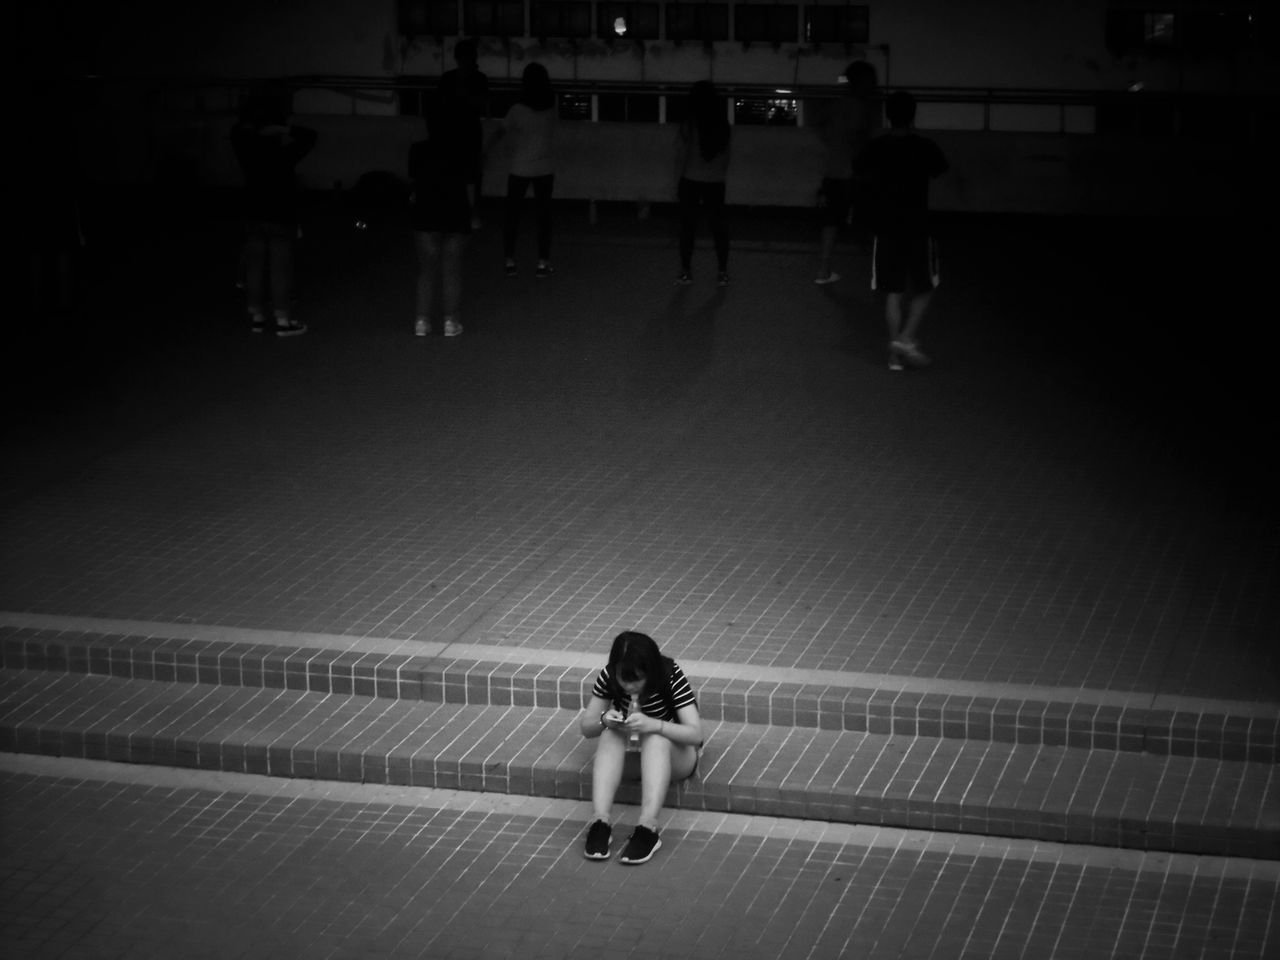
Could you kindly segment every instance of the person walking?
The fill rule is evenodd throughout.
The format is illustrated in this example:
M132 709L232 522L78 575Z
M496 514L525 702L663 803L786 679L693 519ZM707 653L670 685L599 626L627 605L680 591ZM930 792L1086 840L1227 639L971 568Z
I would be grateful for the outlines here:
M932 294L939 282L939 256L929 225L929 183L948 169L948 163L936 142L915 133L916 99L907 91L896 91L887 98L885 108L890 131L866 144L855 172L868 178L874 189L872 289L885 292L890 370L902 370L904 362L919 367L931 362L918 346L918 332Z
M678 163L680 172L677 193L680 215L679 254L681 263L676 285L692 283L692 255L700 208L705 209L712 234L717 260L717 284L728 286L729 237L725 209L726 179L730 156L730 129L724 100L710 81L698 81L690 88L687 114L680 127Z
M239 119L231 131L231 141L245 178L243 217L244 222L243 277L252 332L261 334L267 327L268 303L274 318L274 331L278 337L291 337L305 333L308 327L290 315L294 272L294 244L300 228L295 167L317 142L316 131L287 123L286 92L269 86L256 88L245 100Z
M459 337L463 329L459 319L462 291L462 254L472 226L472 209L468 187L468 176L473 158L473 146L467 107L458 97L441 95L430 102L426 112L427 140L412 144L409 157L409 175L412 184L410 202L417 262L415 336L427 337L433 330L431 318L437 274L440 278L444 337Z
M881 127L879 104L873 97L877 82L876 68L866 61L851 62L840 78L843 85L843 95L830 103L824 122L818 128L824 151L824 173L820 191L821 203L820 264L815 283L822 285L839 281L840 275L832 270L831 261L839 230L851 219L860 224L865 216L863 191L854 177L854 168L866 144Z
M592 771L592 800L594 815L585 838L584 857L600 861L610 856L613 820L611 814L615 794L632 758L638 757L642 804L637 825L619 856L619 863L634 865L646 863L661 846L658 819L670 784L694 775L704 738L696 698L683 671L675 661L662 655L656 642L646 634L625 630L614 639L606 666L598 674L578 725L584 737L598 740Z
M516 243L524 197L532 185L534 197L537 244L536 278L548 278L555 272L550 262L551 232L551 199L554 182L553 149L557 117L556 96L545 66L535 62L524 67L518 101L508 110L501 133L509 142L510 159L505 214L504 239L505 272L508 277L517 276Z

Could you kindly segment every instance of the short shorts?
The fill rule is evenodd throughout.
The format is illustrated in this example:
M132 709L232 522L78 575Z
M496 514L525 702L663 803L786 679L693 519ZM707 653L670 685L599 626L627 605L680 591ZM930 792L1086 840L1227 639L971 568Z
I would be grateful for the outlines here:
M939 260L936 242L927 233L899 234L877 233L874 239L871 279L871 289L891 293L918 293L931 291L939 285Z

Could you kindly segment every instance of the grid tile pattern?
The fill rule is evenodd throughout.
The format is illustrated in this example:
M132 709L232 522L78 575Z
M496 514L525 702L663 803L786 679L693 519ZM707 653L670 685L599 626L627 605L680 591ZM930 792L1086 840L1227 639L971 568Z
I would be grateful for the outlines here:
M8 958L186 956L264 958L382 956L582 958L608 955L648 960L694 956L745 958L960 958L1048 960L1118 956L1155 960L1190 957L1254 960L1274 953L1278 894L1274 873L1225 869L1209 858L1195 858L1187 871L1152 862L1144 867L1045 845L1026 850L982 851L903 839L895 845L728 831L702 821L665 829L659 859L637 872L580 858L581 810L552 806L533 814L464 805L330 799L240 787L159 786L0 772L6 807L0 856L0 944Z
M701 715L708 719L781 726L1115 750L1280 763L1280 711L1231 715L1229 702L1176 710L1075 702L850 687L832 682L803 684L772 680L767 670L745 671L754 677L704 679L695 661L683 664L697 691ZM447 649L435 657L192 639L0 627L0 668L98 674L123 678L285 689L457 704L539 706L578 710L588 697L597 669L504 659L489 661L451 658Z
M459 343L411 343L405 332L410 248L398 236L360 257L317 238L301 288L310 291L313 331L286 351L266 350L215 314L231 304L189 305L191 323L169 326L181 365L149 353L118 371L133 392L96 416L123 420L106 450L70 431L16 446L12 462L43 480L8 475L0 516L0 608L561 650L599 649L618 628L640 626L681 659L1277 701L1275 636L1280 634L1280 525L1271 499L1249 495L1258 463L1206 464L1207 450L1186 424L1169 431L1071 366L1079 317L1109 308L1113 291L1089 287L1079 248L1052 228L1032 244L974 236L954 226L949 289L930 335L944 361L927 375L890 379L881 368L878 309L864 290L814 288L805 254L744 248L729 291L670 290L670 244L613 243L608 229L570 231L556 284L490 283L497 238L478 235L465 284L476 320ZM226 278L191 276L196 264L223 262L184 247L183 284L215 290ZM136 313L132 291L100 310ZM39 473L43 461L71 465L51 477ZM1028 323L1023 302L1037 301L1043 315ZM1034 248L1034 269L1016 266Z
M697 780L672 788L668 803L696 808L1152 849L1280 858L1280 786L1274 765L1117 752L743 724L708 722L707 745ZM286 690L124 680L111 677L14 671L4 674L0 750L286 776L437 787L582 799L590 796L591 745L577 732L577 713L555 707L413 702ZM639 793L633 784L619 798L634 803Z

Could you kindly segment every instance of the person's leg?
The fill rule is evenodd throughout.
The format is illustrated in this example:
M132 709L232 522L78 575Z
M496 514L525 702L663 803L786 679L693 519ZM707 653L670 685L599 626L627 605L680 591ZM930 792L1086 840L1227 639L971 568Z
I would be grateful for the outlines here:
M611 823L612 805L623 774L626 742L622 734L610 729L605 729L598 740L593 764L592 785L592 804L595 818Z
M727 280L727 268L729 252L729 243L727 221L725 209L725 183L706 183L703 194L717 258L718 270L721 282Z
M261 231L251 227L245 238L242 261L243 267L247 310L255 320L255 324L260 320L264 320L266 312L266 300L265 279L267 260L267 243L266 238Z
M697 757L696 748L691 746L678 746L659 734L650 734L643 739L641 746L641 812L637 823L657 832L658 819L671 783L689 777L696 765Z
M462 234L446 234L443 239L442 248L442 269L443 273L442 290L445 336L455 336L462 332L459 316L462 294L462 255L466 240L466 236Z
M900 292L888 292L886 296L886 321L890 343L900 341L903 326L902 305L904 294Z
M551 200L554 182L554 174L533 178L538 260L539 267L549 266L552 230L552 221Z
M293 277L293 240L277 232L271 236L268 242L268 254L270 281L270 297L277 320L288 320L291 312Z
M426 336L431 330L430 318L431 308L434 298L435 277L440 255L440 245L436 235L426 231L415 231L415 244L417 267L415 306L415 333L420 336Z
M514 260L517 234L523 201L529 182L528 178L509 174L507 190L504 226L504 254L508 268L514 267Z
M931 291L923 291L911 295L908 301L907 315L901 329L900 341L910 344L915 344L918 330L931 298Z
M680 211L679 253L682 274L690 274L692 253L696 231L699 197L696 185L687 179L681 177L678 188L678 199Z
M832 277L831 262L838 231L836 226L824 223L821 228L820 241L820 262L818 276L819 282L829 282L828 278Z

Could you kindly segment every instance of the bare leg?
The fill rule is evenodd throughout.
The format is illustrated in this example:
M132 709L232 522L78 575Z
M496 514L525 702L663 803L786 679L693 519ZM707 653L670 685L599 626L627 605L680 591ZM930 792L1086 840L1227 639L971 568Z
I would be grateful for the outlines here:
M442 283L443 313L446 320L457 320L462 296L462 254L467 238L462 234L448 234L443 238L441 259L443 274Z
M243 252L244 272L248 312L256 317L265 315L266 302L265 277L267 261L267 245L265 237L256 232L246 239Z
M440 246L434 234L418 230L415 234L417 261L416 294L416 318L425 320L429 318L434 295L435 277L440 256Z
M834 225L824 225L821 230L820 264L818 274L819 278L825 278L831 275L831 261L838 232L838 228Z
M909 343L914 343L916 339L916 334L920 325L931 298L931 292L922 292L914 295L910 298L908 306L908 314L905 325L903 326L900 339Z
M613 801L621 781L625 758L625 741L622 735L610 729L604 729L598 741L593 765L592 788L592 799L594 814L596 818L611 822L611 810Z
M678 746L658 734L649 734L643 740L641 746L641 810L638 823L655 831L668 789L673 779L681 780L692 774L697 758L696 748L689 746Z
M293 239L283 236L272 236L268 243L269 270L271 289L271 300L277 319L287 319L291 313L294 269L293 256Z
M891 292L886 295L886 320L889 338L891 342L898 341L901 335L902 325L902 302L904 294Z

